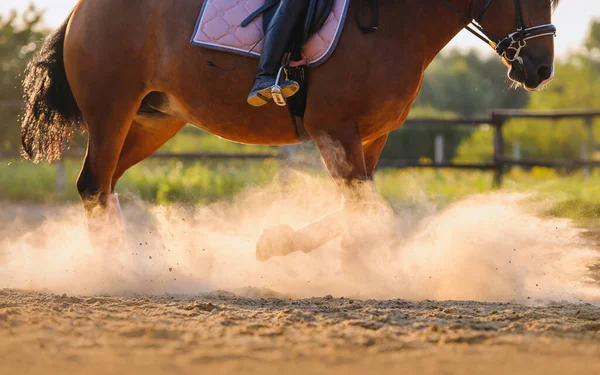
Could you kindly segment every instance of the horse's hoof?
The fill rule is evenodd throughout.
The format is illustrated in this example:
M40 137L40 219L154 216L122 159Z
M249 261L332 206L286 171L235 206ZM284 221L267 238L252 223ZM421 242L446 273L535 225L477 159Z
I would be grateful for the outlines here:
M256 246L256 259L261 262L264 262L274 257L281 256L286 256L299 250L294 248L296 232L290 225L281 225L274 228L264 230Z

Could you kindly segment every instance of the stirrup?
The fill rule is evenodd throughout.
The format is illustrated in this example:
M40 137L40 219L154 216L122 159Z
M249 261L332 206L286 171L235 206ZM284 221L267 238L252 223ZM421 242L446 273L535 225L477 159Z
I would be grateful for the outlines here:
M282 91L282 89L279 85L280 80L282 75L285 71L285 65L282 65L277 74L275 83L271 90L272 97L275 103L279 106L284 107L287 105L287 101Z

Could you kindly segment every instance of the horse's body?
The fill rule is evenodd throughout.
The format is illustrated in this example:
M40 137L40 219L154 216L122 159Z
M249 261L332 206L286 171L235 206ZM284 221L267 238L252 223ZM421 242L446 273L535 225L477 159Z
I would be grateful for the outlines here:
M75 123L82 120L89 133L88 151L77 187L88 210L105 206L118 180L127 169L149 156L179 131L188 122L228 140L250 144L281 145L299 142L286 110L272 105L254 109L246 104L246 96L257 68L257 60L192 46L189 42L202 3L198 0L110 0L98 1L82 0L77 6L68 20L45 45L46 56L54 54L54 60L44 59L44 53L33 63L25 84L28 108L23 127L24 150L32 157L59 158L63 133L69 133ZM311 83L305 121L307 131L316 143L331 174L345 181L368 179L372 174L389 133L404 122L421 86L425 69L439 52L466 24L465 20L451 11L439 0L380 0L380 26L377 32L365 36L352 21L348 21L336 51L327 63L311 70ZM514 30L514 0L495 0L490 9L496 16L491 16L482 24L492 34L505 35ZM532 41L525 56L528 71L535 72L553 62L553 42L550 37ZM523 0L526 4L523 17L528 24L548 23L551 16L550 0ZM473 17L485 0L454 0L453 4L466 15ZM227 72L206 66L208 60L225 67L237 65L237 70ZM47 124L53 113L63 114L61 124ZM544 79L529 75L531 89L537 87ZM349 14L354 15L362 3L356 0L351 3ZM329 151L333 144L342 149L342 153ZM46 82L44 89L36 80Z

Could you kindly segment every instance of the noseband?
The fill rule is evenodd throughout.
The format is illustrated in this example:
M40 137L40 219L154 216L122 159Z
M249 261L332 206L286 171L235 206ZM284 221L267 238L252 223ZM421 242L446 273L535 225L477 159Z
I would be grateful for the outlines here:
M481 21L491 6L493 0L487 0L483 9L475 19L470 19L461 12L448 0L439 0L468 22L466 29L480 39L489 45L502 57L511 62L518 61L523 62L520 56L522 49L527 45L527 41L533 39L546 36L556 36L557 28L552 24L547 24L526 28L524 26L521 0L515 0L516 18L516 31L503 38L495 38L486 32L480 24Z

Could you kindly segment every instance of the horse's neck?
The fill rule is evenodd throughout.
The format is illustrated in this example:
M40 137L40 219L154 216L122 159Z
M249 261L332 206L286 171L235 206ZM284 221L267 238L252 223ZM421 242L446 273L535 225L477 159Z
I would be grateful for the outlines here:
M407 0L403 1L393 0L384 0L389 10L385 16L391 18L387 21L392 25L396 25L390 32L394 33L394 39L401 40L413 39L420 42L411 45L419 50L414 53L420 52L428 65L443 48L466 26L466 21L449 8L440 0ZM464 12L465 16L469 17L469 10L476 10L484 0L450 0L457 10Z

